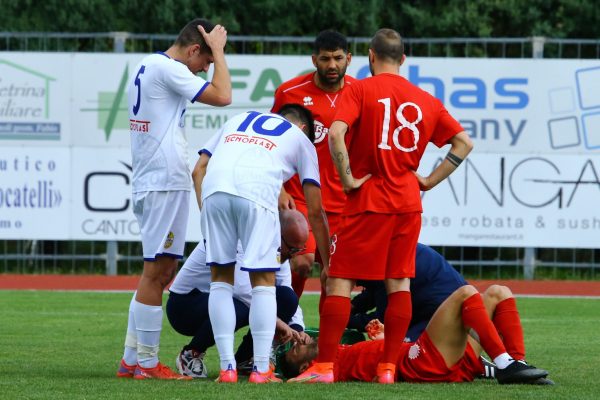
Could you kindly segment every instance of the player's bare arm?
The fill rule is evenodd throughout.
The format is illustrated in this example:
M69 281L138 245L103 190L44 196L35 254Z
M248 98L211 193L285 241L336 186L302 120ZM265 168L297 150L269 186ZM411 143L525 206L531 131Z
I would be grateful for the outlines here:
M421 190L426 191L431 189L449 176L462 162L466 158L473 148L473 144L467 133L463 131L452 137L449 141L451 148L443 162L427 177L423 177L415 172Z
M278 201L278 209L283 210L296 209L295 201L294 200L292 196L288 193L287 192L284 187L282 187L280 193Z
M202 153L199 159L195 165L192 174L192 178L196 195L197 202L201 210L202 207L202 197L201 188L203 180L206 174L206 170L210 157L206 153Z
M322 206L321 191L319 187L311 183L305 183L303 186L303 190L306 201L308 212L308 219L312 229L323 263L323 270L329 267L329 251L330 239L328 221L324 210Z
M226 106L232 103L232 94L231 79L225 58L224 49L227 39L227 31L222 25L216 25L208 34L200 24L198 29L202 35L207 45L210 47L212 54L211 58L214 65L214 72L212 80L208 86L200 95L197 100L205 104L216 106Z
M370 173L356 180L352 174L348 153L344 139L349 126L341 121L334 121L329 131L329 142L330 152L332 157L342 184L344 192L348 193L352 190L359 188L363 183L371 177Z

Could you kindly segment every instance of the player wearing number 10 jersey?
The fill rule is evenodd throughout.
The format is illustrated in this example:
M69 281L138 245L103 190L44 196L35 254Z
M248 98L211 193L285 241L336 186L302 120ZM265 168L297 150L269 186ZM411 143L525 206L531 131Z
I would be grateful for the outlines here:
M328 272L327 295L321 316L318 363L299 377L298 381L331 381L338 342L349 318L351 290L356 279L376 280L385 279L388 296L388 306L385 313L386 329L394 333L389 337L405 337L411 317L410 278L414 276L416 247L421 225L421 211L420 190L429 190L455 170L472 148L471 141L458 122L450 116L440 101L412 84L399 75L400 66L404 61L402 38L395 30L381 28L373 37L369 50L369 61L372 77L353 83L345 93L329 133L330 150L347 196L344 219L338 237L336 252L331 255L331 265ZM429 141L440 147L448 143L452 146L445 160L427 177L422 177L416 173L422 155ZM377 382L392 383L401 343L386 339L383 356L377 369ZM350 135L348 151L345 142L345 135L348 130ZM355 262L368 256L368 264Z
M316 152L313 144L314 128L312 117L309 111L297 104L288 104L279 109L280 115L259 113L253 110L231 118L200 152L201 156L192 175L201 207L201 227L206 245L206 261L211 267L212 280L209 297L209 314L220 358L221 370L219 382L237 382L236 367L233 351L235 320L235 313L232 298L238 239L244 251L244 270L249 272L252 288L249 322L254 344L254 368L249 382L263 383L280 381L269 367L269 356L276 324L275 271L279 270L281 258L301 250L306 242L289 243L282 239L278 211L278 197L283 183L297 173L300 177L308 210L308 218L320 251L324 253L323 262L328 267L329 234L325 214L321 204L320 180ZM306 226L301 216L300 221Z

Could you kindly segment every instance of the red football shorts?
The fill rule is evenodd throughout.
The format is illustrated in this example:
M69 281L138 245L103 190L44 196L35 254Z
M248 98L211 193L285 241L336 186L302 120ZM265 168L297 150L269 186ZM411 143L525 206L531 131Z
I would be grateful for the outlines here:
M467 343L464 356L453 366L449 368L447 367L444 359L429 337L426 330L420 336L418 340L409 347L408 351L401 354L397 364L398 378L399 381L414 382L468 382L473 380L475 376L483 373L483 366L479 358L475 353L471 346Z
M416 248L421 226L421 213L385 214L368 212L344 217L331 255L329 276L336 278L374 280L379 280L387 278L413 278L415 273Z

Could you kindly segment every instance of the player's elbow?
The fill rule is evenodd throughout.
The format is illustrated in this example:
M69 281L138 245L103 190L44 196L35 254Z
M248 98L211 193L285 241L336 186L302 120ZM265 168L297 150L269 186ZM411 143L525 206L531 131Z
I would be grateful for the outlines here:
M232 93L230 88L218 87L211 83L205 91L196 99L201 102L213 106L219 107L223 107L231 104L232 100Z
M464 144L466 154L468 154L473 150L474 146L473 142L469 137L465 138L467 139Z
M451 152L463 159L471 152L474 146L473 142L469 136L464 131L459 133L452 138L450 142L452 147Z
M330 147L335 143L339 142L339 141L344 139L344 134L339 130L330 130L328 133L328 139Z
M231 93L227 94L221 95L215 97L213 106L222 107L229 106L232 102L232 98Z

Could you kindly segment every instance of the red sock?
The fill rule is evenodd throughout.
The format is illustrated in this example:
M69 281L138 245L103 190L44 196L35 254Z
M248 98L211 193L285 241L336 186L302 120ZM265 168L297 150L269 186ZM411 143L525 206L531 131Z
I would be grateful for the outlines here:
M384 352L380 363L391 363L396 364L400 350L410 322L412 314L412 305L410 291L398 291L388 295L388 302L384 317L385 325L385 335Z
M492 320L498 332L502 337L504 345L507 351L511 357L517 360L525 360L525 355L524 336L520 319L515 300L514 298L508 298L497 304Z
M323 311L324 303L327 296L326 295L326 290L322 285L321 288L321 292L319 302L319 315L321 315Z
M292 281L291 285L298 298L300 298L304 290L305 285L307 278L307 276L301 276L301 275L297 273L292 271L291 273L292 277L291 281Z
M507 351L505 348L494 325L490 319L485 308L481 295L479 293L475 293L464 301L462 305L462 320L465 326L475 330L479 337L480 343L483 348L492 359Z
M344 331L349 319L351 305L350 298L341 296L327 296L323 306L322 312L320 316L320 329L318 343L318 355L317 362L334 362L337 354L337 349Z

